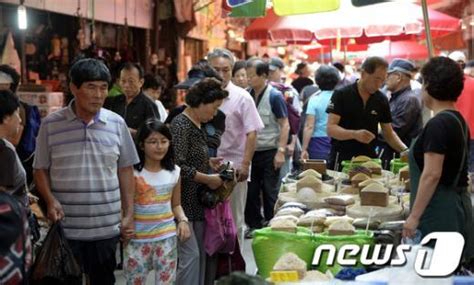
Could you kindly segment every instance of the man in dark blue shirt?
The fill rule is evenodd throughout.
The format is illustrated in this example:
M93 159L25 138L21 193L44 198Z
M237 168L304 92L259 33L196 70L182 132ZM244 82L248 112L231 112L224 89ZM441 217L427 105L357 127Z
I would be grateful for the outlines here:
M422 114L420 89L416 90L412 89L410 84L412 73L415 69L414 63L404 59L394 59L390 65L388 70L388 74L386 82L386 88L391 94L389 102L393 129L405 145L409 146L413 138L417 136L422 129ZM382 157L383 165L388 167L391 159L397 155L396 151L386 143L383 137L381 139L381 147L384 151Z

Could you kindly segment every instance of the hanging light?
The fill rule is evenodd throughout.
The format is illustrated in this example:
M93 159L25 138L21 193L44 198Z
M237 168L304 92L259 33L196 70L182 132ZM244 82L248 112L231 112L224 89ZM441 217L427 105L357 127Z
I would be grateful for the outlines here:
M18 7L18 25L20 30L26 30L27 28L27 17L26 8L23 4L23 0L21 0L20 3L20 5Z

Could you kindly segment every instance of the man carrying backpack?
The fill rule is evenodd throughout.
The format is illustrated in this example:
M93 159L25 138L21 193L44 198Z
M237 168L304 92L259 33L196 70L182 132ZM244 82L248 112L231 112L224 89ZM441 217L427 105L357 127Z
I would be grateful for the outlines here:
M269 74L268 78L269 82L272 86L283 94L288 111L288 120L290 127L290 132L287 146L286 147L285 162L280 171L279 181L276 188L280 188L281 180L287 173L291 172L292 159L296 148L300 146L297 135L299 131L300 119L300 114L302 109L299 97L298 91L292 86L284 83L284 73L285 63L278 57L272 57L269 62Z

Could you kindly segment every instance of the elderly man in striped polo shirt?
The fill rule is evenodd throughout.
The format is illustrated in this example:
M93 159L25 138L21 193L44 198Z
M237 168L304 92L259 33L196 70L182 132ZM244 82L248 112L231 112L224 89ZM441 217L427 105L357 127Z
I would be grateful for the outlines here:
M78 262L89 277L91 285L98 284L103 285L115 283L114 270L116 265L115 252L120 233L125 240L133 236L133 200L134 190L133 165L139 161L130 133L125 122L119 115L102 108L111 78L108 68L100 61L95 59L83 59L76 62L70 69L70 89L75 99L66 107L46 117L43 121L38 135L36 153L34 164L36 185L47 205L47 216L53 222L61 221L68 241Z

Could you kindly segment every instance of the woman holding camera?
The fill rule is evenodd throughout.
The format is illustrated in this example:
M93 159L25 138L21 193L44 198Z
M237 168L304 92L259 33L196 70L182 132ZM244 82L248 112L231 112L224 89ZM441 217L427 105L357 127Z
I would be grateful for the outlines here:
M200 201L201 192L206 188L217 189L224 183L218 174L210 174L210 168L217 168L219 163L218 159L210 159L206 139L206 133L201 129L201 125L211 120L227 95L227 91L221 89L221 81L211 78L205 78L191 87L185 98L187 108L180 114L174 118L171 124L171 128L177 165L181 167L182 187L182 207L190 222L191 236L189 240L178 244L178 253L179 259L177 277L177 284L204 284L206 254L204 250L204 207Z

